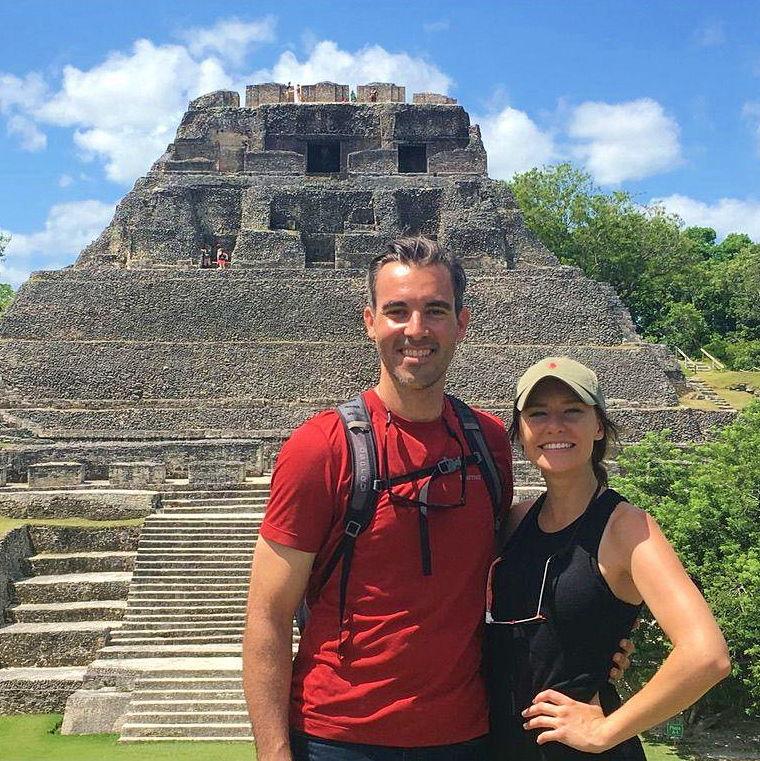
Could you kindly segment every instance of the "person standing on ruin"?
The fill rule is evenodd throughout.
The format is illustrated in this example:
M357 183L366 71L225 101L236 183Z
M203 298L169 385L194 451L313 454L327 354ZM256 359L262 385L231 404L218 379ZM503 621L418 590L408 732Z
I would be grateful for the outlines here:
M217 253L217 269L227 269L229 265L230 256L222 246L219 246Z

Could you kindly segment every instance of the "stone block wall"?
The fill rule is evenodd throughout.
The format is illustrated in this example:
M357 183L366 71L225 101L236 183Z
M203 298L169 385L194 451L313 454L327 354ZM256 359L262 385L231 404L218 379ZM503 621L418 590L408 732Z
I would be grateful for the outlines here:
M5 617L5 609L12 604L11 587L10 582L24 578L31 574L31 569L28 560L34 553L27 528L25 526L13 529L0 536L0 627L9 623Z
M245 103L246 108L255 108L263 104L267 104L289 102L293 102L294 98L294 94L293 87L278 83L261 83L263 84L247 85Z
M372 102L405 102L406 98L405 91L405 87L390 83L373 82L363 85L358 85L356 91L357 101L361 103Z
M349 102L350 98L349 85L338 84L331 82L319 82L319 83L308 85L301 85L300 90L301 102L306 103L332 103Z
M35 464L28 469L28 481L30 488L54 488L65 486L79 485L83 483L85 474L83 464L76 462L46 462Z
M146 345L157 340L168 344L167 350L184 343L243 341L365 341L360 314L366 298L363 275L353 272L288 273L233 270L225 273L198 271L168 275L145 271L112 271L89 275L70 271L39 276L20 292L0 328L6 382L22 393L25 380L23 364L39 352L47 352L50 360L69 342L93 341L93 361L83 367L85 374L97 374L107 368L94 362L108 347L97 342L123 342L134 347L136 360ZM470 271L466 299L474 311L467 342L546 344L561 342L610 346L637 339L628 314L610 287L583 278L575 268L557 267L536 272L508 270L490 274ZM278 250L291 250L293 258L303 262L304 251L297 231L247 231L251 239L251 256L271 246L273 257ZM358 251L383 244L381 233L356 231L339 236L336 251ZM43 378L54 371L36 365ZM160 375L164 365L159 365L153 374Z
M413 103L416 105L428 105L432 104L441 105L457 105L457 99L441 94L429 92L413 93Z

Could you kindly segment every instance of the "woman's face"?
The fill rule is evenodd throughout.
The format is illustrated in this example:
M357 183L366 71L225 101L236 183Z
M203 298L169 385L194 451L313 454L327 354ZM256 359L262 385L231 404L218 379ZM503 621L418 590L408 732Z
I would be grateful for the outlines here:
M554 378L545 378L534 388L520 414L519 437L526 457L543 472L563 473L590 467L594 442L603 438L604 431L595 407L582 402L566 384Z

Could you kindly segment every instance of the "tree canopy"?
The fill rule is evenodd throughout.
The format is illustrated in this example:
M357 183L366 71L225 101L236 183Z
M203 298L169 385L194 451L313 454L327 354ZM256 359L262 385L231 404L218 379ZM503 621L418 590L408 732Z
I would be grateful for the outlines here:
M746 409L711 442L685 447L675 445L667 432L649 434L639 443L626 447L618 457L621 474L612 479L613 486L635 504L653 515L676 550L686 569L703 592L728 642L733 664L733 674L701 702L696 711L713 713L731 707L756 715L760 712L760 459L757 455L760 444L760 401ZM632 675L635 683L648 679L668 652L668 646L663 634L649 616L644 619L637 636L639 647Z
M589 174L567 163L532 170L514 177L509 186L523 212L527 225L563 263L580 267L589 277L612 284L630 311L637 328L648 338L693 353L706 346L739 370L760 365L760 246L743 233L732 233L718 244L715 230L705 227L685 227L680 219L657 206L640 205L625 191L604 192L595 187Z

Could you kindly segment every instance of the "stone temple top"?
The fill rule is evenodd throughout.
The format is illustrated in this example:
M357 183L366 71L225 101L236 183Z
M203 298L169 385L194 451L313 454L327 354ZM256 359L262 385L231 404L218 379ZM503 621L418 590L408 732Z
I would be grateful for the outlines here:
M274 83L247 86L245 108L240 108L238 92L221 90L193 100L167 153L153 166L155 171L246 173L265 175L307 175L486 174L486 158L478 127L470 127L468 114L452 98L432 93L416 93L413 104L405 104L405 88L389 83L374 83L358 86L356 102L349 102L348 86L324 81L314 85L293 86Z

